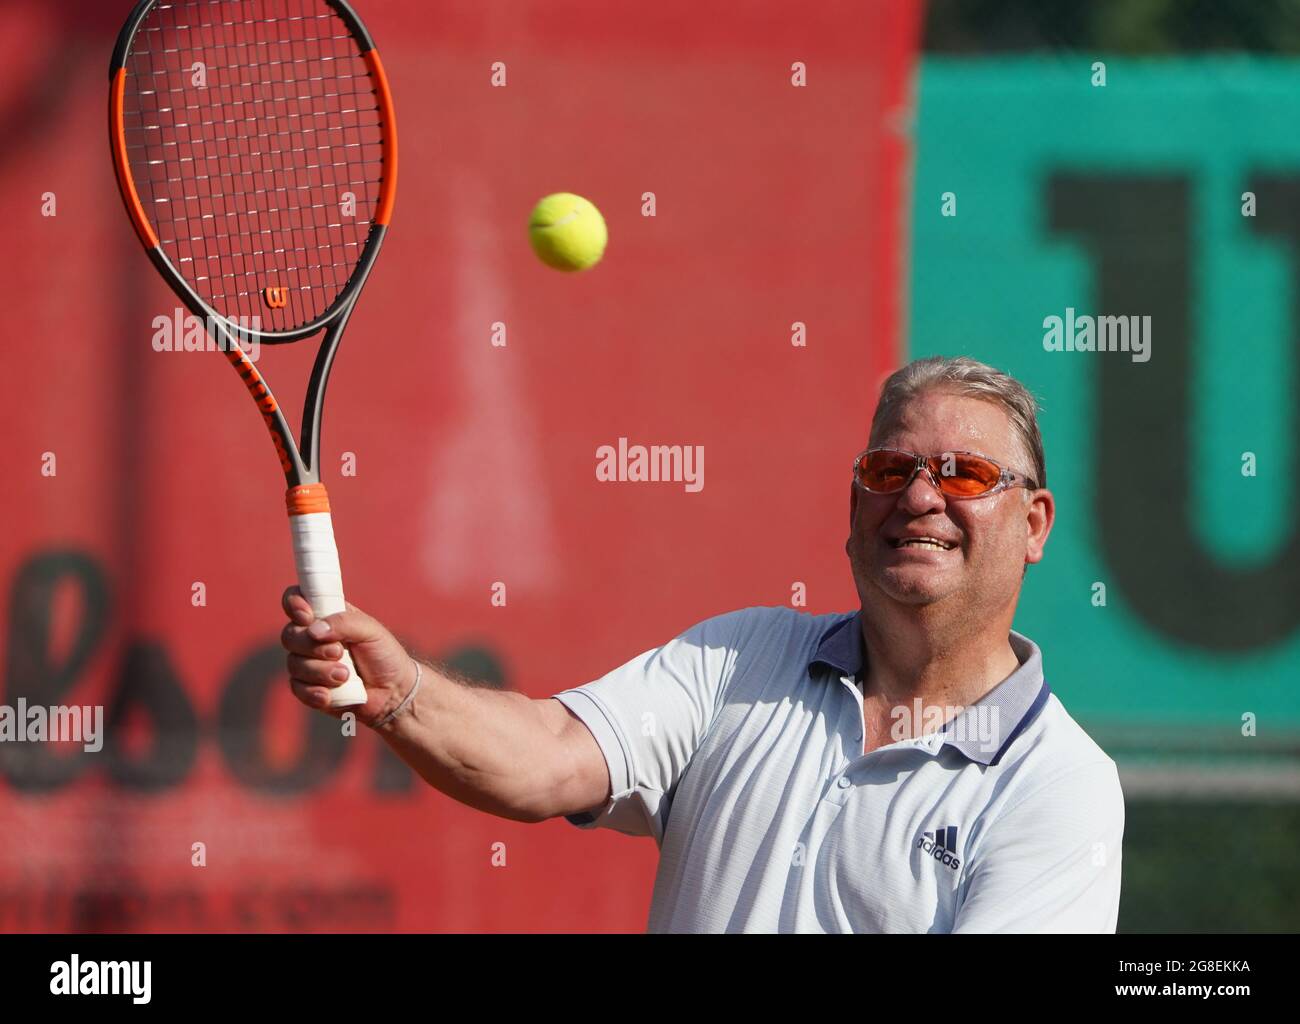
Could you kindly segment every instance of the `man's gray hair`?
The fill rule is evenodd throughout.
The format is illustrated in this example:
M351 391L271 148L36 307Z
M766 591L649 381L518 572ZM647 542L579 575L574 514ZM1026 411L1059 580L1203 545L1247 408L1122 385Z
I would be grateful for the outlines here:
M1042 438L1037 419L1038 404L1032 393L1012 376L969 357L948 358L935 356L916 360L895 371L884 383L871 428L873 439L880 428L893 422L903 406L922 393L935 390L981 399L997 404L1006 412L1030 460L1027 470L1037 487L1046 487L1046 471ZM1023 467L1007 467L1025 472Z

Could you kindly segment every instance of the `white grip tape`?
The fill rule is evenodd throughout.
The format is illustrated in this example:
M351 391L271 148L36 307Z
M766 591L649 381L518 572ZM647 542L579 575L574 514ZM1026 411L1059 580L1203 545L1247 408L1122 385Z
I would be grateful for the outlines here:
M289 516L297 575L300 588L318 618L344 611L346 607L343 592L340 563L329 511ZM365 704L367 697L365 688L345 645L341 662L350 672L349 680L331 690L330 707L344 707Z

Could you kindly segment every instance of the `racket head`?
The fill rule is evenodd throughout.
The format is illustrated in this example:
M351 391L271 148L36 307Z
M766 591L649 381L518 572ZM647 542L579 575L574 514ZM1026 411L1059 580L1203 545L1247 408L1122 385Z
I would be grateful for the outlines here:
M221 321L237 338L256 337L262 344L291 341L312 335L350 308L377 255L392 214L397 178L397 137L392 97L377 49L358 16L343 0L140 0L121 31L110 65L109 138L119 187L136 232L157 268L193 313Z

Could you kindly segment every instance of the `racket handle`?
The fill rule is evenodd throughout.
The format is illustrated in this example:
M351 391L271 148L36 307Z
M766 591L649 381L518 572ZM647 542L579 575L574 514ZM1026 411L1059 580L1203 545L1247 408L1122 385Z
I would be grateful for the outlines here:
M289 518L297 576L300 589L318 618L346 610L339 558L325 488L320 483L290 488L288 494ZM341 663L350 671L349 680L331 690L330 708L349 707L364 704L367 699L366 689L345 645Z

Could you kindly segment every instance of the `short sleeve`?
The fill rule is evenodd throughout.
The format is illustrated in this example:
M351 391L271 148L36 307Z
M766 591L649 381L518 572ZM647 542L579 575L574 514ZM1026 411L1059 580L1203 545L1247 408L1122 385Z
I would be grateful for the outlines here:
M1117 924L1121 874L1121 850L1124 822L1123 795L1113 760L1087 765L1043 786L996 818L971 854L966 869L965 893L952 931L974 933L1114 933Z
M753 608L717 616L697 624L663 646L641 654L597 680L554 696L588 727L605 757L611 780L611 797L607 804L584 814L566 816L573 824L586 828L605 827L631 835L649 835L662 842L673 791L715 718L719 695L734 664L737 638Z

